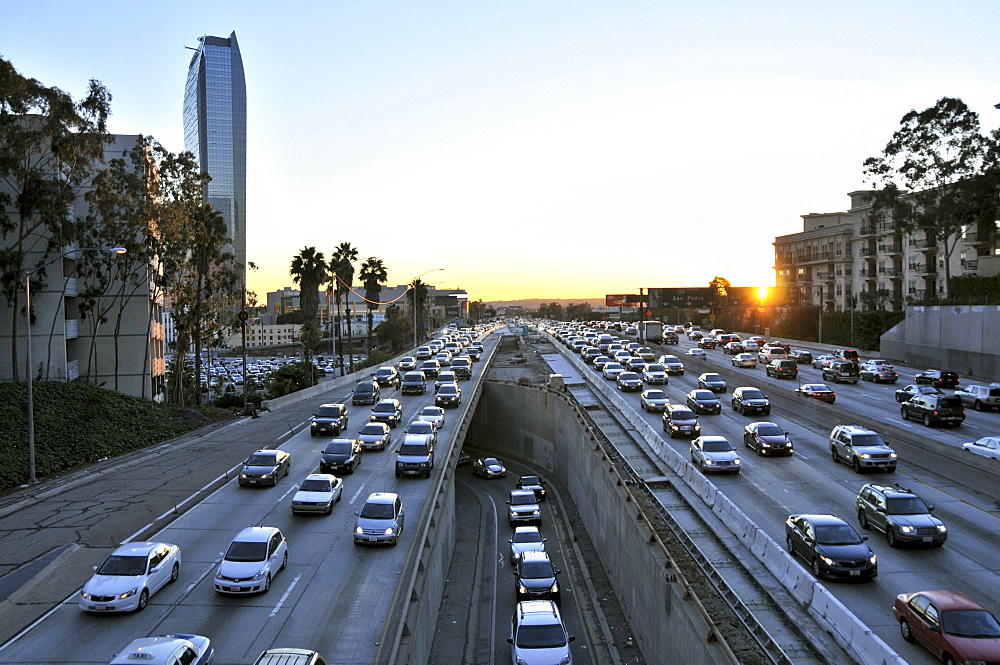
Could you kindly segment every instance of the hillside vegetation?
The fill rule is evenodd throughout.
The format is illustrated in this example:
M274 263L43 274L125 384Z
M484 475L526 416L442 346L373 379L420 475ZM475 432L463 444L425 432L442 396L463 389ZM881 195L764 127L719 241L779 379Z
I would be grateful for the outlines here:
M208 407L196 411L165 406L78 382L38 382L33 385L35 437L36 476L40 478L108 457L119 455L184 433L223 418L231 417L231 412ZM27 404L27 383L0 383L0 483L0 493L27 482L29 475Z

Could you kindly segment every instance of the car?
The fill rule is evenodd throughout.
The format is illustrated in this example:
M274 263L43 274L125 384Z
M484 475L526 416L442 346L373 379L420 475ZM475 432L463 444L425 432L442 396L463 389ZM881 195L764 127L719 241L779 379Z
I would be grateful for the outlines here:
M451 364L452 370L458 380L467 380L472 378L472 360L467 356L460 356L453 359Z
M811 363L812 367L817 369L821 369L825 367L827 363L828 363L838 359L834 355L824 354L815 357Z
M353 537L354 544L388 544L393 546L397 545L405 524L405 512L401 499L398 494L390 492L374 492L369 494L365 502L355 513L357 517Z
M362 450L360 441L352 438L335 438L329 442L321 453L320 460L320 473L342 472L353 473L362 460Z
M675 345L679 344L679 338L677 332L674 331L664 332L662 344L667 345Z
M724 378L720 375L716 373L704 373L698 376L697 381L699 388L709 390L715 393L725 393L727 390L727 384Z
M422 475L429 479L435 464L435 434L428 434L406 433L400 446L396 451L397 457L395 464L395 477L398 478L409 475Z
M823 380L830 380L836 383L840 383L844 382L857 384L860 379L860 366L855 361L849 360L835 360L828 363L821 371Z
M401 358L398 364L398 370L403 373L416 370L417 368L417 359L412 356L406 356Z
M698 340L697 344L699 349L715 349L717 345L717 341L714 337L708 336L704 336Z
M899 625L902 638L909 642L918 642L946 664L962 663L970 665L1000 663L1000 621L980 604L960 592L945 590L931 590L899 594L893 603L893 615Z
M899 455L875 432L860 425L837 425L832 429L828 440L834 464L843 461L850 464L856 473L868 470L895 472Z
M912 419L922 421L925 426L929 427L936 423L942 423L957 427L966 419L965 411L961 399L953 395L918 395L900 404L901 416L904 421Z
M798 375L798 367L795 360L787 358L770 360L765 366L765 372L767 376L779 379L784 378L795 379Z
M180 547L170 543L143 541L123 544L113 551L81 589L78 605L84 611L99 613L142 611L147 605L150 597L163 587L174 582L178 579L182 557Z
M287 567L288 548L286 539L277 527L260 526L245 528L237 534L228 548L215 572L214 581L214 589L218 594L243 595L257 593L267 593L270 588L272 577Z
M759 351L760 347L759 342L753 339L747 339L742 342L744 348L744 352L755 352Z
M835 403L836 397L836 393L826 385L821 383L812 383L808 384L803 384L794 390L796 394L831 404Z
M446 350L440 352L436 354L433 358L439 365L441 367L445 367L450 366L452 358L452 354Z
M695 347L690 349L686 352L686 355L697 358L702 359L707 359L707 354L703 349Z
M421 346L417 348L415 356L417 360L425 360L430 359L433 355L431 348L428 346Z
M832 353L836 358L854 362L856 363L860 363L860 357L858 351L851 349L834 349Z
M364 425L358 433L358 439L362 450L374 449L379 450L384 450L391 445L392 441L391 436L391 431L389 425L383 422L369 422Z
M612 361L604 365L601 371L605 379L612 380L616 380L619 374L623 373L625 369L621 363Z
M439 429L445 424L446 418L446 413L443 408L435 406L426 406L417 414L416 418L429 421L435 424L435 427Z
M434 405L440 407L458 407L461 403L461 390L457 383L449 383L443 385L436 391Z
M699 436L691 441L690 450L691 461L703 474L710 471L717 472L740 473L741 461L736 451L724 436Z
M341 403L328 403L320 405L311 420L310 427L310 435L315 436L325 433L329 433L335 436L340 434L346 427L348 423L348 415L346 405Z
M656 357L655 352L649 347L643 346L635 350L635 355L641 359L645 362L653 362Z
M434 388L435 394L441 386L447 383L458 383L458 378L455 372L450 370L441 370L438 374L435 381Z
M574 636L567 633L556 603L550 600L532 600L517 603L511 623L511 632L507 640L511 647L511 662L517 665L546 664L572 665L572 658L569 643L575 640Z
M383 422L394 428L398 426L402 419L402 405L397 399L391 398L387 398L379 401L373 408L369 418L370 422Z
M929 384L941 388L954 388L960 383L960 379L956 372L952 371L944 371L933 369L928 369L915 375L915 383L920 384Z
M731 401L731 406L734 411L739 411L744 415L748 415L756 413L765 415L769 415L771 411L771 406L769 401L760 388L745 386L734 389Z
M752 353L737 353L731 360L733 367L744 368L755 368L757 365L757 359Z
M729 355L736 355L745 352L745 347L743 343L739 341L730 341L723 346L723 353Z
M897 402L905 402L917 395L942 395L946 394L937 387L922 385L912 384L895 391L895 398Z
M1000 410L1000 384L992 384L988 386L976 385L969 385L955 391L954 395L960 399L964 405L971 406L977 411L987 411L993 409Z
M593 367L597 371L602 371L605 366L610 362L612 362L611 358L605 355L601 355L594 358L592 362Z
M523 489L510 490L509 496L507 501L509 525L514 526L518 524L528 524L541 525L541 515L537 497L534 491Z
M291 510L293 514L319 513L330 514L334 503L340 502L342 497L343 481L334 475L318 473L320 474L311 474L306 477L292 498Z
M480 362L483 352L481 349L474 347L470 347L466 350L466 354L472 362Z
M214 650L208 637L182 633L172 633L135 639L113 657L110 665L133 665L141 661L144 665L176 665L182 663L186 665L210 665L214 657Z
M278 479L289 474L291 463L291 457L289 453L276 449L259 449L245 460L237 481L241 487L246 486L267 485L276 486Z
M477 458L473 463L473 473L486 479L493 478L505 478L507 474L507 470L497 458L493 457Z
M263 651L253 665L326 665L325 659L317 652L309 649L293 648L274 648Z
M629 371L624 371L619 374L616 380L616 383L619 390L623 392L632 392L641 391L643 387L641 376L635 372Z
M436 378L441 369L441 364L436 360L430 359L422 362L418 369L422 372L425 378Z
M403 395L416 394L423 395L426 391L426 377L422 371L411 371L405 373L402 378L401 391Z
M753 422L744 427L743 439L745 446L753 449L759 456L770 455L784 455L791 456L794 452L794 447L787 433L775 423L769 422Z
M949 535L947 528L941 520L932 515L934 506L926 504L912 491L899 485L886 485L870 483L863 486L856 497L856 508L859 524L864 529L874 529L884 532L889 546L896 547L903 543L942 546Z
M813 357L811 352L804 350L795 350L790 353L792 358L796 363L805 364L809 364L813 362Z
M644 411L649 412L663 412L669 403L669 399L667 395L663 390L657 389L647 389L640 394L640 404Z
M545 543L547 539L543 538L537 526L519 526L514 528L512 536L509 540L510 546L510 559L511 565L516 565L519 561L522 554L527 551L545 551Z
M688 339L694 341L700 340L704 337L704 333L699 330L688 330L687 335Z
M669 434L670 438L675 438L678 436L694 437L700 435L701 427L693 411L684 405L669 404L663 414L662 419L663 430Z
M548 554L543 551L524 551L513 568L516 598L517 601L530 600L550 600L559 605L561 599L561 594L557 578L561 571L555 569Z
M639 357L634 357L627 359L624 364L627 370L633 372L638 373L642 372L646 365L646 361Z
M433 444L437 445L437 428L433 422L421 419L418 418L410 422L404 430L406 434L418 434L427 435L431 437Z
M650 385L665 385L669 383L668 374L663 364L650 362L642 370L642 378L644 382Z
M963 450L985 457L996 460L1000 460L1000 436L987 436L981 438L974 442L962 443Z
M898 381L898 374L892 365L882 362L870 361L861 365L859 372L861 381L870 381L876 383L888 383L893 384Z
M358 383L355 387L352 394L352 405L373 405L380 399L380 390L377 383L373 380L369 379Z
M685 371L682 361L675 355L666 354L660 356L657 361L659 364L663 365L664 369L668 375L683 375Z
M793 514L788 517L785 523L786 545L789 554L799 556L806 561L816 577L844 578L870 581L878 575L877 556L865 542L868 538L859 534L844 520L834 515L818 514Z
M536 497L539 502L547 500L547 492L540 477L536 475L528 475L526 476L520 476L517 481L516 486L519 489L530 490L534 492Z
M377 384L381 387L387 387L392 386L399 387L401 383L401 376L395 367L389 366L383 366L376 370L374 377Z
M708 390L701 389L697 389L689 392L686 396L686 405L696 414L702 413L715 414L721 413L721 403L714 393Z

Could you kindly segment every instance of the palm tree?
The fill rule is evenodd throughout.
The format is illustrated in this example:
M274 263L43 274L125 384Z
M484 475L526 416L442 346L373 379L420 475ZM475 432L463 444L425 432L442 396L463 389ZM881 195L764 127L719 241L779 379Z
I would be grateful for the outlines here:
M388 277L386 268L382 260L374 257L369 257L361 266L359 276L365 288L365 297L367 309L367 330L369 359L371 356L373 348L373 312L380 305L381 285L386 283Z
M413 316L413 325L414 347L416 347L421 336L417 335L423 318L423 310L426 302L427 294L427 284L417 277L410 284L409 296L411 309Z
M344 376L345 370L342 347L340 340L340 330L342 318L341 307L342 298L348 293L353 283L354 270L353 262L357 260L358 250L348 242L342 242L333 251L329 266L330 280L336 297L337 313L337 352L342 376ZM350 325L347 330L350 336Z
M300 286L300 308L303 318L303 342L309 341L305 345L306 361L310 360L313 348L310 343L314 344L315 335L304 335L307 329L318 329L319 286L329 279L325 258L321 252L317 252L315 247L305 247L293 259L290 269L290 273L293 278L293 282Z

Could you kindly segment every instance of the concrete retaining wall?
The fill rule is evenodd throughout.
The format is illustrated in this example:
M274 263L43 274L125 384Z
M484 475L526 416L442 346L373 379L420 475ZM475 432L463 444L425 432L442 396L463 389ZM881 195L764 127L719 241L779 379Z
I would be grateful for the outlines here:
M880 337L882 357L910 365L931 367L955 371L964 376L990 377L994 380L1000 379L1000 350L996 343L1000 329L1000 306L911 306L906 308L906 318Z

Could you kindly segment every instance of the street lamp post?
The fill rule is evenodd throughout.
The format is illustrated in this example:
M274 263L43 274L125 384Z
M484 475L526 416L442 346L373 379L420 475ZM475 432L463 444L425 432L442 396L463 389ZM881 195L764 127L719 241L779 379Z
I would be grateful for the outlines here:
M26 318L26 331L27 401L28 439L29 465L29 484L38 483L36 472L34 412L33 407L33 362L31 336L31 286L30 282L32 274L36 273L55 262L73 253L89 251L106 251L118 254L125 254L127 250L123 247L115 247L111 248L81 248L64 252L41 265L33 269L25 271Z
M417 320L417 304L416 281L421 277L432 272L445 270L442 268L435 268L437 269L432 269L418 275L411 280L412 300L413 320L414 342L414 349L416 349L418 345Z

